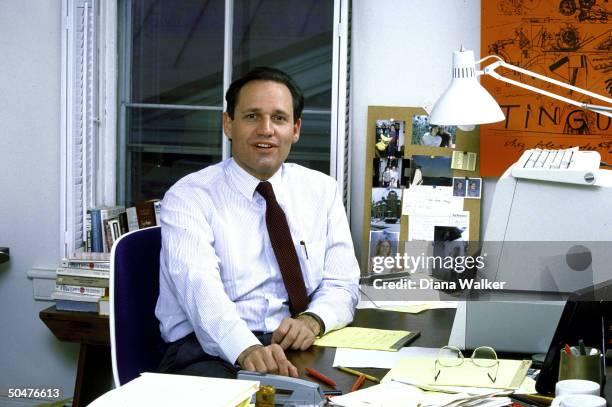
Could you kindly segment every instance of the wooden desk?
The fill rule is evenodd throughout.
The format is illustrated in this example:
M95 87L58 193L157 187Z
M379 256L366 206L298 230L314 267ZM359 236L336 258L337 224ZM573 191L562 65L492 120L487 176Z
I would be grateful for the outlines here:
M357 326L382 329L401 329L421 332L421 336L409 345L424 347L441 347L447 345L455 313L455 309L439 309L426 311L417 315L369 309L357 310L353 326ZM301 378L312 381L317 381L304 373L303 367L312 367L337 382L337 389L347 393L357 377L332 367L335 354L335 348L323 347L312 347L308 350L303 352L291 351L287 353L289 359L297 366ZM359 369L359 370L377 377L381 378L387 373L388 369ZM375 384L367 380L362 387L368 387ZM327 390L332 388L320 382L322 389Z
M112 372L110 350L110 340L109 321L108 317L90 313L62 311L58 311L53 306L43 310L39 314L40 318L60 341L75 342L80 344L80 348L73 400L73 406L78 407L85 406L112 388Z
M57 311L54 306L40 312L40 317L59 340L81 343L73 406L84 406L113 387L112 382L108 317L100 316L94 314ZM385 329L402 329L421 332L421 336L411 343L411 346L432 347L441 347L447 345L455 313L455 309L439 309L426 311L417 315L368 309L366 310L357 310L353 326L358 326ZM356 377L332 367L336 348L313 347L305 352L287 351L288 358L297 366L301 379L314 380L305 374L303 367L312 367L336 381L338 389L345 393L349 391ZM358 369L381 378L386 374L387 369ZM612 406L612 380L608 380L605 387L608 403ZM612 377L612 367L607 366L608 377ZM366 380L363 387L368 387L374 384ZM320 383L322 389L331 389L327 385Z

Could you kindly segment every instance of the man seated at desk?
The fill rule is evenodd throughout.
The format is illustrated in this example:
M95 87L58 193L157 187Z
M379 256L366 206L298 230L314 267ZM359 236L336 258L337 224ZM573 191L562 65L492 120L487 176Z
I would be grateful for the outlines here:
M326 175L295 164L284 163L292 146L299 139L304 98L301 90L287 74L272 68L257 68L231 84L226 94L227 110L223 115L224 132L232 144L232 158L189 175L177 182L165 195L161 209L162 247L160 262L160 293L156 308L162 336L169 346L160 365L161 372L217 377L236 377L235 364L247 370L297 377L297 369L285 357L285 350L307 350L317 336L351 322L357 301L359 270L343 205L335 180Z

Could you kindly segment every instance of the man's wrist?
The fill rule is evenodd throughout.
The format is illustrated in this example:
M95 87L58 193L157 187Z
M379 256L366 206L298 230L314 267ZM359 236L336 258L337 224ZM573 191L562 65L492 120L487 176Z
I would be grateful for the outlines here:
M323 335L325 331L325 327L323 322L319 316L311 312L301 312L297 317L297 319L301 319L306 323L313 332L315 336L319 336Z
M249 355L251 353L258 348L262 347L264 346L260 344L257 344L250 346L243 351L241 352L236 361L236 362L239 366L244 367L243 364L244 361Z

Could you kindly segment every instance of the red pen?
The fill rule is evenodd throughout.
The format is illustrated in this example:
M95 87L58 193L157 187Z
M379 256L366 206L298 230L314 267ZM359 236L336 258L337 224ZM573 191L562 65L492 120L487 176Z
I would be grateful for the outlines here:
M317 379L330 386L335 388L336 386L336 382L331 379L330 378L311 368L304 368L307 373L307 374Z
M364 375L360 375L355 381L352 386L351 389L351 391L355 391L359 389L362 386L366 379Z
M564 348L564 350L567 356L572 356L572 353L570 348L568 344L566 344Z

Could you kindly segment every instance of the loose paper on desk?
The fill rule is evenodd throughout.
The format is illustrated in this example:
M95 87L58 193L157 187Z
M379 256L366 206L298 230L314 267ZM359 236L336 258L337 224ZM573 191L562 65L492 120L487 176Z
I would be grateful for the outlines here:
M459 386L504 389L518 389L527 375L527 371L531 364L530 360L512 360L500 359L496 379L493 383L487 373L495 374L495 367L488 368L474 365L471 360L466 358L462 365L451 367L441 367L439 377L434 381L435 358L406 358L399 361L381 381L385 382L395 378L408 380L413 383L438 386Z
M408 216L419 215L445 214L463 211L464 198L460 197L456 197L452 195L452 187L427 186L419 185L404 190L402 201L402 215L410 215Z
M333 364L334 367L342 366L356 368L375 368L390 369L394 367L399 360L408 357L437 357L439 353L439 348L429 348L408 346L402 348L397 352L370 350L339 348L336 350ZM452 353L449 349L448 356L452 356Z
M505 398L500 398L494 399L487 395L474 396L465 393L455 394L449 394L434 392L424 392L416 387L398 382L391 381L386 383L353 392L340 396L333 397L330 401L331 405L346 407L454 407L461 405L467 405L475 407L496 407L509 405L510 400ZM470 404L459 404L463 402Z
M424 311L434 309L453 309L457 308L457 301L379 301L373 302L362 298L357 305L357 309L380 309L390 311L401 312L413 314L417 314Z
M410 341L418 336L419 332L365 328L357 327L347 327L328 333L314 341L314 345L328 347L377 350L390 351L396 351L401 348Z
M377 385L356 391L343 395L334 397L330 400L330 404L334 406L353 407L416 407L419 405L423 392L415 387L396 382L390 382L385 384Z
M408 241L421 240L432 242L434 241L434 228L437 226L456 227L462 230L462 240L469 241L469 227L470 213L467 211L462 211L444 215L427 215L409 216Z
M143 406L152 407L181 406L234 407L249 406L251 397L259 389L259 382L253 381L180 375L149 373L143 373L141 376L120 387L105 393L88 406L93 407Z

